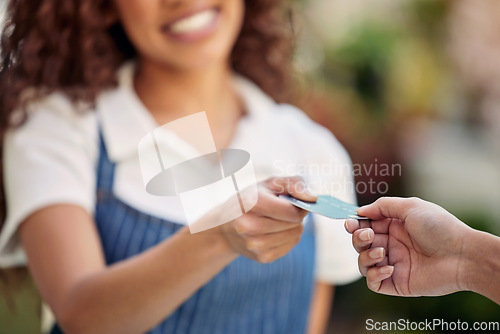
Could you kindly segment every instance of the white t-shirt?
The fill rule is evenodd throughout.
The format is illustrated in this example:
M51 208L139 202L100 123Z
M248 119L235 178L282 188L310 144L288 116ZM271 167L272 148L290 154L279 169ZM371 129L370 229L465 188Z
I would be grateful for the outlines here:
M118 73L119 87L99 94L94 111L78 113L67 97L59 93L54 93L33 104L28 120L21 127L7 132L4 143L4 175L7 204L7 217L0 235L0 266L6 267L26 264L26 259L16 231L20 223L30 214L43 207L58 203L69 203L78 205L93 213L95 205L96 167L99 151L99 124L109 157L116 165L113 191L118 198L136 209L168 220L180 222L185 220L178 197L161 197L148 194L145 189L138 162L137 145L144 135L158 126L135 93L132 83L134 67L130 62L121 68ZM241 119L230 147L246 150L250 153L258 181L272 176L303 175L317 194L331 194L351 203L355 202L355 194L352 185L352 166L348 155L341 145L328 130L313 122L301 111L291 105L277 104L249 80L236 76L233 83L245 104L247 115ZM316 262L316 278L322 281L339 284L346 283L358 278L357 256L342 222L315 216L317 253Z

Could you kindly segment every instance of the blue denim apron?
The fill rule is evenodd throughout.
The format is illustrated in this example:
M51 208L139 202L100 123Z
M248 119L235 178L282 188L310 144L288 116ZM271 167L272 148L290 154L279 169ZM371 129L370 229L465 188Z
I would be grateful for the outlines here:
M315 244L312 220L309 215L301 241L285 256L269 264L261 264L242 256L232 262L188 299L173 313L152 329L149 333L168 333L189 334L194 333L261 334L300 334L305 333L313 284L313 271L315 254ZM155 217L136 210L116 198L112 191L114 179L115 164L109 160L104 143L101 136L97 173L97 200L95 217L105 256L108 265L124 260L160 243L181 229L183 225ZM61 333L56 325L52 333Z

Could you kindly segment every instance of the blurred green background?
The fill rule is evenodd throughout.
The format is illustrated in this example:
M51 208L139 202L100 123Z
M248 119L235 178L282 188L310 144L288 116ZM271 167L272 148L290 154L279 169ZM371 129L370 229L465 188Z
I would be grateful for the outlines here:
M295 67L305 78L301 84L308 89L301 102L311 118L329 128L348 149L354 164L380 166L385 164L400 166L400 173L360 173L355 180L361 183L375 182L381 191L363 191L358 194L359 204L366 204L383 195L416 196L438 203L473 227L500 235L500 65L500 0L296 0L294 22L299 38ZM370 319L378 321L441 319L445 321L500 321L500 307L482 296L465 292L434 298L400 298L377 295L366 288L364 279L337 289L328 333L365 333L365 320ZM36 291L28 278L17 279L14 298L6 298L7 283L25 274L0 273L0 333L33 333L39 324L40 312Z
M300 17L296 19L300 38L297 67L307 78L303 84L307 89L303 104L313 119L332 130L349 152L354 164L380 166L384 164L401 166L401 172L390 175L363 173L355 178L357 182L366 183L371 180L389 187L380 187L380 192L358 192L358 204L366 204L383 195L402 196L417 196L440 204L472 227L500 235L500 68L500 1L494 0L329 0L297 1ZM401 298L378 295L368 290L363 279L337 289L328 333L366 333L365 322L369 318L378 321L441 319L445 321L500 321L500 306L476 294L464 292L443 297L425 298Z

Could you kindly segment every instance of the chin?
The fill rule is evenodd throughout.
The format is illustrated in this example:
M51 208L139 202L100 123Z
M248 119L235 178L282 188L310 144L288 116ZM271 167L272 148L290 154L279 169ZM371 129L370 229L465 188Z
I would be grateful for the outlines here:
M192 50L184 50L181 52L170 51L163 59L163 61L168 67L180 70L192 71L197 70L203 70L229 63L230 57L230 48L225 48L227 51L222 52L221 48L217 46L214 46L209 48L192 48ZM176 57L172 59L172 55L176 55Z

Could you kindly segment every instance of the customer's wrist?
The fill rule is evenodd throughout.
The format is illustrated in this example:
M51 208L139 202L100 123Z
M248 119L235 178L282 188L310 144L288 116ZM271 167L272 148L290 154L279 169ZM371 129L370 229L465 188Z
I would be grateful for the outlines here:
M464 250L462 262L464 275L461 283L464 290L473 291L487 296L489 290L489 286L493 284L498 284L498 280L495 280L495 276L497 276L500 269L500 258L498 255L500 252L499 238L485 232L471 229Z

